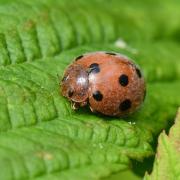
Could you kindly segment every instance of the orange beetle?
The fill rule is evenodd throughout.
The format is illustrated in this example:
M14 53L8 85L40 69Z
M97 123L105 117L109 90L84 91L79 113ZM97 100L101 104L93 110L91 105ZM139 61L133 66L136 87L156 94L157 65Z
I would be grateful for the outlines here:
M72 103L73 110L88 104L92 112L99 112L105 115L114 116L122 116L127 115L137 110L144 100L146 92L145 81L143 77L139 68L131 61L127 57L120 54L115 53L101 52L95 52L82 55L76 58L72 64L67 68L64 74L63 78L61 82L61 89L62 95L68 98Z

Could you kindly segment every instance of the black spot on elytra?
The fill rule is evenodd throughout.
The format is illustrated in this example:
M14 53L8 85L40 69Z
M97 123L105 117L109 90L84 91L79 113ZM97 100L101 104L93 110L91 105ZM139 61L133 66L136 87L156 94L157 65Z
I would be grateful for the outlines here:
M75 92L71 89L69 89L68 93L68 97L72 97L74 93Z
M106 54L111 55L116 55L116 53L110 52L106 52Z
M93 98L97 101L101 101L103 98L103 96L100 91L97 91L93 92Z
M128 99L125 100L121 103L120 104L119 108L121 111L125 111L131 108L131 101Z
M84 56L82 55L78 56L75 60L76 61L82 58Z
M94 63L90 65L89 68L89 73L96 73L100 72L99 64L95 63Z
M137 68L136 67L136 72L139 78L143 77L142 76L141 71Z
M125 86L127 86L129 81L128 78L128 76L124 74L123 74L119 77L119 81L120 85Z

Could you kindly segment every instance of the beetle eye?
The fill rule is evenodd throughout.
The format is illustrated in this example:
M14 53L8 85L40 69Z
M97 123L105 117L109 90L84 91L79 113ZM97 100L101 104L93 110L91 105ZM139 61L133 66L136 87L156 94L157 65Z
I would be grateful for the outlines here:
M65 81L67 77L65 75L62 79L62 83L63 82Z
M62 79L61 81L64 82L68 80L69 79L69 75L65 75Z
M68 92L68 97L72 97L74 93L74 92L71 88Z

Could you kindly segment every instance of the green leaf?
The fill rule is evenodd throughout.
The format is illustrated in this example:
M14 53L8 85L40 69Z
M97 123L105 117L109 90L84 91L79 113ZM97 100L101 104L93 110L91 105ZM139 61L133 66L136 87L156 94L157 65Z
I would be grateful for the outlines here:
M177 29L176 21L171 13L176 4L170 2L170 9L167 13L167 1L163 6L155 1L151 1L138 3L114 0L112 2L95 0L89 1L80 0L64 1L39 0L29 1L10 0L6 1L0 0L0 7L0 170L1 168L0 179L26 179L30 178L49 179L98 179L119 171L123 171L131 168L131 160L141 160L154 154L151 146L153 135L157 135L161 130L168 127L171 122L176 110L180 103L179 90L180 92L180 83L179 45L172 40ZM116 51L127 55L136 61L142 68L147 81L147 97L143 106L138 112L125 119L113 118L92 114L88 108L83 108L78 111L73 111L68 101L59 94L59 76L61 77L66 66L71 63L73 58L83 53L99 50ZM166 15L170 24L163 22L164 34L159 34L159 23ZM123 39L125 44L123 48L118 45L119 38ZM159 12L157 7L161 8L160 19L156 18ZM153 5L155 11L149 11L149 5ZM177 7L177 14L179 18L179 11Z
M154 179L152 180L161 179L171 180L176 179L180 179L180 140L180 109L179 109L175 122L176 123L172 126L168 135L163 131L160 135L158 141L158 145L156 157L154 164L153 171L151 175L148 175L146 174L144 179Z

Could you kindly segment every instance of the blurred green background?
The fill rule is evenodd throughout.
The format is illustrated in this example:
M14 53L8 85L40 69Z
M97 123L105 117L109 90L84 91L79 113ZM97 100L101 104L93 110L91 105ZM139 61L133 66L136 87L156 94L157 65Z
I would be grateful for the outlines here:
M102 179L142 179L146 170L151 172L156 151L158 134L164 129L167 133L174 122L175 115L180 102L180 8L180 0L60 0L0 0L0 170L0 179ZM147 84L147 96L143 106L138 112L126 118L112 118L90 113L88 107L75 112L71 108L69 102L59 94L59 81L58 77L62 77L65 68L72 62L74 58L84 53L98 50L113 51L127 55L135 61L142 68Z

